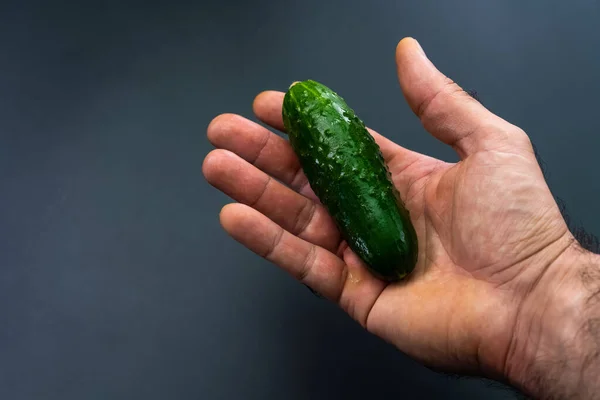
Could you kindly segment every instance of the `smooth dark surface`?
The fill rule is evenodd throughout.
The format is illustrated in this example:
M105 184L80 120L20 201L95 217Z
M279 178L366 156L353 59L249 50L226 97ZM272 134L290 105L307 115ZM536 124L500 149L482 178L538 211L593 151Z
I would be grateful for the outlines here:
M600 84L600 5L594 0L481 2L399 1L224 1L184 2L1 2L0 13L0 399L268 399L513 398L512 394L475 380L456 380L430 372L362 330L334 306L314 297L309 291L226 236L218 225L217 212L229 200L201 178L201 161L211 147L204 136L209 119L224 111L251 115L252 96L264 89L285 90L292 81L313 78L337 89L370 126L410 148L450 160L456 156L424 132L402 99L395 74L394 50L398 40L407 35L417 37L438 67L468 89L476 89L485 105L528 132L546 161L549 181L555 194L564 199L574 220L593 232L600 232L598 165L598 116Z

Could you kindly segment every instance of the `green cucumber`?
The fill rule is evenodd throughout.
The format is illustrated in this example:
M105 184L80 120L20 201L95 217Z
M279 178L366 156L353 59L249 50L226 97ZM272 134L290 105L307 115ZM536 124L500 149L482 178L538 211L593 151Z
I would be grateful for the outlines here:
M283 104L283 120L292 147L299 158L303 170L314 192L333 218L347 244L365 263L374 275L386 281L399 280L411 273L417 263L418 249L417 237L409 215L393 183L379 147L355 113L340 96L324 85L311 80L294 83L286 93Z

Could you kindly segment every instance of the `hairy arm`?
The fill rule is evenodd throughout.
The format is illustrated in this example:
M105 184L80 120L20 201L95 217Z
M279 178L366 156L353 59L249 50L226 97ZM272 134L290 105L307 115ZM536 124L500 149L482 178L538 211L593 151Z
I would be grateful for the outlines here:
M591 399L600 397L600 255L600 242L597 236L574 224L562 199L555 197L564 218L577 241L547 272L545 277L550 287L541 282L539 286L544 289L532 294L529 303L523 307L521 321L528 321L517 326L515 333L515 339L507 358L505 375L512 384L536 398L547 399ZM547 167L534 145L536 156L545 176Z
M524 305L514 333L514 339L508 354L504 373L511 383L537 398L546 399L588 399L597 398L600 393L600 299L600 257L582 248L578 245L573 245L549 270L538 287L543 289L531 294L528 303Z

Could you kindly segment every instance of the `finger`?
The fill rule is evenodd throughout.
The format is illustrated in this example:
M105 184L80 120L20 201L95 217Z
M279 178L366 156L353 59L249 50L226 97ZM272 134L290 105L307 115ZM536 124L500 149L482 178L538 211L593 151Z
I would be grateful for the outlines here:
M285 93L277 91L264 91L256 96L253 102L253 111L258 118L263 122L282 132L285 132L285 128L283 123L282 110L283 101Z
M376 278L370 273L362 260L348 246L343 250L342 257L347 267L347 281L341 294L339 301L340 306L362 325L366 327L368 318L374 304L387 285L386 283Z
M289 233L260 213L246 206L238 204L231 204L223 208L220 215L221 225L235 239L254 252L279 266L301 282L307 285L327 298L340 304L353 317L364 325L369 311L386 284L374 278L365 271L349 273L348 266L338 257L324 249L301 239Z
M309 286L329 299L336 300L339 295L343 281L345 265L342 260L330 252L293 235L254 209L238 204L230 204L223 208L220 215L220 220L223 227L232 237L254 252L281 267L301 282Z
M426 56L418 42L410 37L399 42L396 52L397 71L401 87L408 104L422 122L426 130L443 142L453 147L458 153L463 158L475 152L497 146L499 142L509 139L510 134L517 131L515 127L492 113L455 83L440 72Z
M288 141L273 133L267 129L243 117L233 114L222 114L213 119L207 129L207 135L209 140L214 146L232 151L248 162L287 185L298 192L314 200L318 199L310 187L297 157Z
M237 201L254 208L288 231L312 243L333 251L337 248L341 240L339 231L324 207L286 187L233 153L226 150L217 149L208 154L203 164L203 172L208 182Z
M255 99L253 105L253 109L256 116L265 123L283 132L286 130L283 125L282 112L282 108L284 93L276 91L266 91L259 94ZM407 164L413 162L420 154L404 148L400 146L371 129L367 128L376 141L380 148L383 155L387 162L394 160ZM402 168L403 165L398 165L397 168Z

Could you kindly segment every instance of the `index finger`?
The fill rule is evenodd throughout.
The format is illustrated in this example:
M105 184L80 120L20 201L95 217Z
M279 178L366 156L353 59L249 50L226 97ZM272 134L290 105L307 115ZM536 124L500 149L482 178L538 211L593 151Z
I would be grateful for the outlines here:
M277 91L265 91L256 96L253 103L253 110L258 119L276 129L282 132L285 132L282 115L282 106L285 93ZM399 152L405 152L414 153L398 145L368 127L367 129L374 138L380 147L382 154L387 161Z

